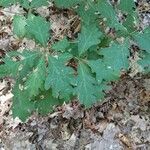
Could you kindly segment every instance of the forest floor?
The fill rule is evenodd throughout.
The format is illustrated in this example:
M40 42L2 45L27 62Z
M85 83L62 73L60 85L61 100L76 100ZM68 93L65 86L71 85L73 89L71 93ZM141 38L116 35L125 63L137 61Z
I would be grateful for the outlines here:
M11 109L13 95L11 92L11 88L12 80L8 78L1 79L0 84L0 150L85 150L150 150L150 79L150 75L143 75L134 68L130 73L125 75L116 83L112 83L113 87L112 90L107 93L104 101L95 105L90 109L85 109L75 100L68 104L65 104L59 107L51 114L44 117L34 114L23 124L18 118L14 119L12 117L12 113ZM34 41L25 39L21 42L12 36L12 30L11 26L12 22L12 18L15 13L21 13L23 10L18 6L14 6L4 9L0 8L0 58L7 50L22 48L30 48L32 49L36 46ZM150 3L143 1L139 1L139 5L137 7L141 21L141 27L148 26L150 25ZM59 28L61 28L61 21L66 21L66 19L61 13L59 21L55 19L59 17L53 16L53 29L56 34L60 32ZM50 12L47 8L36 10L44 16L48 16ZM145 7L148 8L145 12Z

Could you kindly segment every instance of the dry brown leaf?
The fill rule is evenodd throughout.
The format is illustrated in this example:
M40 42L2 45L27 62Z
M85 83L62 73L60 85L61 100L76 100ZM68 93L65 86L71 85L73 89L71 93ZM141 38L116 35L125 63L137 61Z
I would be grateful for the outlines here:
M119 133L118 137L120 141L124 144L129 148L133 147L132 146L131 142L129 138L123 134Z

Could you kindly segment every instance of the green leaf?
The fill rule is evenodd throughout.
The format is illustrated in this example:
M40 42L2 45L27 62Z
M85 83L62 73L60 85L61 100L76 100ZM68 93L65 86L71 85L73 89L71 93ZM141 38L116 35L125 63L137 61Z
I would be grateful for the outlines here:
M143 69L144 73L150 73L150 53L144 52L146 53L142 53L141 58L138 62L139 64Z
M51 56L49 56L48 63L49 61L48 68L48 75L45 82L45 89L48 90L50 88L52 88L52 95L57 98L60 97L62 98L67 97L69 96L72 90L71 83L71 79L72 81L73 75L74 73L72 68L65 66L64 61L61 61L61 60L58 55L56 58Z
M78 47L79 55L81 55L85 52L91 47L98 44L99 42L100 44L100 38L102 35L102 34L99 30L95 25L91 24L92 25L84 26L82 27L81 32L78 37Z
M123 23L123 24L127 29L130 34L136 30L136 25L138 22L136 15L137 14L128 14L127 17Z
M39 94L35 99L35 108L37 109L38 113L42 115L46 115L54 110L53 109L54 106L62 104L63 101L55 98L51 96L53 95L52 94L51 90L47 90L49 91L44 91Z
M92 72L96 73L96 78L99 83L101 83L103 80L108 81L113 81L119 78L119 76L118 72L117 72L110 67L109 67L100 59L96 59L98 60L92 60L88 62L88 63L92 70Z
M120 0L120 2L118 6L118 7L121 11L127 15L127 16L124 22L123 23L124 26L128 29L129 33L135 31L136 27L135 29L135 25L139 22L138 17L138 15L136 11L135 10L136 8L134 0Z
M97 10L100 14L102 17L106 19L106 22L108 26L114 28L118 30L126 30L119 22L117 16L117 15L115 10L110 3L106 0L100 0L97 5Z
M2 61L5 63L0 66L3 68L2 75L6 76L15 77L18 75L19 68L20 64L19 61L18 61L14 59L20 55L21 54L15 51L13 52L8 52L6 56L3 58L2 57Z
M31 72L31 68L35 65L35 61L39 58L40 54L37 52L25 50L21 53L17 52L11 52L7 53L6 57L4 59L3 57L4 64L0 66L5 69L2 70L4 71L0 71L0 75L8 76L18 78L16 79L21 79L25 77L30 70ZM20 60L15 60L16 57L20 57Z
M59 56L60 63L61 62L64 64L68 64L69 60L71 60L73 58L72 54L68 53L60 53Z
M47 6L48 4L48 0L32 0L31 3L31 7L32 7L35 8L33 7L37 8L43 6Z
M24 60L20 61L20 65L22 69L20 71L19 69L19 74L18 78L20 78L20 79L24 77L30 72L31 72L34 66L36 66L36 64L39 60L41 56L41 53L36 50L37 51L34 51L24 50L22 54L23 59Z
M21 87L22 85L17 83L14 88L13 91L14 94L15 92L13 99L12 112L13 110L13 118L19 117L24 123L26 120L31 114L34 110L34 102L29 100L28 96L22 89L21 91Z
M7 7L13 4L15 4L20 0L0 0L0 6Z
M53 50L58 51L65 52L65 51L70 45L70 44L66 37L65 38L53 44L52 47Z
M125 40L127 41L123 41L125 42L121 44L116 43L112 43L110 47L106 48L102 48L104 49L100 50L100 54L103 55L103 61L107 67L108 69L109 67L109 69L114 71L114 74L120 74L120 71L123 69L128 69L129 65L129 62L128 57L130 56L129 49L130 46L128 40Z
M57 7L63 8L67 8L72 7L78 4L79 2L80 4L82 0L56 0L54 1Z
M28 34L41 44L44 46L46 46L47 43L50 37L49 31L50 29L50 23L48 22L46 22L45 18L38 16L30 16L29 18L28 16L26 29L28 33Z
M140 48L140 49L145 50L149 53L150 53L150 27L146 28L143 32L144 33L138 33L133 36L134 39Z
M30 98L37 96L39 93L40 89L42 90L44 86L44 82L46 77L46 70L45 59L42 57L39 61L36 67L35 66L33 72L31 72L25 83L25 88L27 93L29 97Z
M27 9L36 8L43 6L47 6L48 4L48 0L32 0L31 2L28 0L19 0L21 6Z
M78 100L79 99L81 104L83 104L87 107L89 107L98 100L98 89L100 89L94 77L92 77L92 74L91 74L89 69L88 66L80 62L78 68L78 74L76 80L76 82L74 90L74 94L78 96Z
M99 47L98 46L94 46L90 48L88 52L89 53L86 53L85 57L89 60L95 60L100 58L100 56L97 51L98 48L99 50Z
M134 9L136 8L134 0L120 0L120 2L118 6L118 8L122 10L123 12L128 13L133 13Z
M8 75L9 74L7 69L5 65L0 65L0 78L2 78Z
M19 0L20 5L24 8L29 9L30 9L30 4L29 0Z
M26 18L23 16L14 16L13 25L13 30L14 34L15 34L19 37L21 38L25 36L26 32L25 25L26 27Z
M97 23L96 18L97 20L97 15L95 13L96 7L93 3L91 4L87 7L86 8L83 2L76 11L79 16L81 17L81 21L85 24L88 25L92 23L93 24Z
M18 75L19 66L20 64L19 63L12 60L11 58L7 57L4 59L4 63L6 63L2 65L1 68L3 68L1 72L0 70L1 77L2 75L3 77L6 76L14 77Z

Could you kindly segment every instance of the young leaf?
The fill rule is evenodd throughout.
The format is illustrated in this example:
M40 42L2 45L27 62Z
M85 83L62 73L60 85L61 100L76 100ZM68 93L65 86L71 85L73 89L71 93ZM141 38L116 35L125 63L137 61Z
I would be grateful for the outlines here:
M0 78L3 78L9 74L9 73L5 65L0 65Z
M65 52L65 51L70 45L70 44L66 37L65 38L57 42L52 45L52 49L55 49L53 50L58 51Z
M106 19L106 22L108 26L114 28L118 30L126 30L119 22L117 16L117 15L114 9L110 3L106 0L100 0L97 5L97 10L100 14L102 17Z
M33 8L37 8L43 6L47 6L48 4L48 0L32 0L31 3L31 7Z
M16 77L18 74L19 66L20 66L19 62L14 61L8 56L3 59L3 60L5 64L2 64L0 67L1 68L3 69L1 70L0 71L0 76L2 77L7 76L12 77Z
M133 13L134 9L136 8L134 0L120 0L118 7L120 9L124 12L127 13Z
M144 73L150 73L150 53L144 52L146 53L142 53L141 58L138 62L139 64L143 69Z
M26 32L25 25L26 27L26 18L23 16L14 16L13 25L13 29L14 35L15 33L18 37L23 38L25 36Z
M89 5L88 9L86 9L84 3L82 3L76 11L77 13L81 18L81 20L84 24L89 25L92 23L93 24L97 24L96 18L97 20L97 15L95 13L96 7L93 3L90 5Z
M3 58L2 59L4 63L5 64L0 65L2 66L0 67L4 69L1 71L0 72L1 75L12 77L16 77L18 75L20 63L19 61L15 60L15 58L21 55L19 52L13 51L15 52L8 52L6 56Z
M13 4L15 4L20 0L0 0L0 6L7 7Z
M92 70L92 72L96 73L96 78L99 83L101 83L103 80L108 81L113 81L119 78L119 76L118 72L117 72L110 67L107 66L104 61L101 60L103 59L99 59L95 60L92 60L88 62L88 63Z
M143 32L144 33L139 33L134 35L133 37L138 45L142 50L146 50L149 54L150 52L150 27L146 28Z
M29 98L31 98L37 96L39 93L40 89L43 89L46 74L46 70L45 59L42 57L39 61L37 65L34 69L33 72L31 72L25 83L25 88L28 94Z
M28 73L32 71L34 66L36 66L36 64L40 58L41 56L41 52L40 54L37 50L35 51L24 50L22 54L23 59L22 60L21 62L20 60L20 65L22 69L19 70L19 73L18 78L22 79L23 77L27 76Z
M15 117L19 117L24 123L26 120L31 114L34 110L34 102L29 100L28 95L22 90L21 89L21 85L17 83L16 84L13 90L13 93L15 93L13 99L13 104L12 108L13 114L14 119Z
M20 5L24 8L29 9L30 9L30 1L28 0L19 0Z
M133 32L135 30L135 26L139 21L138 22L138 17L137 17L138 15L136 11L135 10L136 7L135 4L134 0L120 0L120 2L118 6L118 7L121 11L127 15L127 16L124 22L123 21L123 25L127 28L129 32Z
M128 69L129 65L129 61L128 58L130 54L129 52L129 48L130 46L128 40L125 40L127 41L123 41L125 42L121 44L116 43L112 43L112 45L111 46L107 48L102 48L104 49L100 50L100 54L103 55L103 60L105 64L107 67L108 68L112 69L115 73L116 74L120 74L121 69Z
M95 25L96 24L90 24L92 25L84 26L82 27L81 32L78 37L78 47L79 55L81 55L85 52L92 46L97 45L99 42L100 44L100 38L102 35L102 34L99 30Z
M75 86L76 86L74 90L74 94L78 96L79 99L81 104L83 104L87 107L89 107L94 103L96 102L98 98L97 99L98 95L98 89L101 89L98 86L96 81L94 77L93 78L89 70L88 66L87 66L84 64L80 62L78 68L78 75L76 79L76 82Z
M28 34L36 40L41 44L44 46L46 46L47 43L49 38L50 38L49 29L50 31L50 23L48 22L46 22L45 18L38 16L30 16L29 18L28 16L26 29L28 33Z
M136 25L138 22L138 21L137 17L135 13L131 13L133 14L128 14L124 22L123 23L123 24L127 29L130 34L136 30Z
M78 4L79 2L80 4L82 0L56 0L54 1L57 7L63 8L67 8L72 7Z
M62 101L53 97L52 98L52 94L51 90L47 90L49 91L44 91L39 94L35 99L34 102L35 100L35 107L39 114L44 115L45 115L53 111L53 107L58 105L62 104Z
M35 62L39 57L40 56L38 52L28 51L29 50L25 50L21 53L17 52L11 52L7 53L7 55L3 60L4 64L0 66L6 70L0 71L0 76L6 76L13 77L17 79L21 79L25 77L27 74L27 73L31 71L31 69L35 64ZM17 58L15 57L20 57L20 60L16 61L12 58Z
M61 61L61 58L60 60L58 55L57 57L59 58L57 58L50 56L49 55L48 63L49 61L48 68L48 75L45 82L45 89L48 90L50 88L52 88L52 95L57 98L60 96L61 97L68 97L70 94L72 90L71 83L71 79L72 81L73 75L74 73L72 68L68 67L65 66L64 61Z
M69 60L71 60L73 57L73 55L69 53L60 53L59 55L59 59L62 64L68 64Z

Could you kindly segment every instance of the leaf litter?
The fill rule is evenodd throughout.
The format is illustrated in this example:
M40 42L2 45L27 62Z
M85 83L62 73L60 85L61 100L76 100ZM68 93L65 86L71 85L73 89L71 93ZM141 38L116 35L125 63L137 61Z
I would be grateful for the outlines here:
M87 111L75 100L69 104L65 104L55 109L55 112L44 117L38 116L36 113L31 116L26 123L22 123L18 118L12 120L12 113L10 110L12 97L11 90L11 85L12 81L5 79L0 82L0 149L5 150L14 149L29 149L66 150L70 150L74 149L77 150L81 149L92 150L110 150L108 149L117 150L135 150L148 150L150 146L150 114L149 110L150 104L150 83L149 76L142 76L134 65L136 65L133 59L133 70L131 76L125 75L121 80L114 84L113 88L107 95L103 103L100 102ZM0 51L1 49L5 52L16 47L26 47L32 49L36 47L35 43L31 40L24 39L21 43L17 38L12 37L12 31L10 26L14 13L24 13L18 6L13 6L8 9L0 10L0 20L5 23L0 24L2 28L0 30ZM72 38L76 32L71 33L70 22L68 22L68 18L61 14L55 14L49 19L53 20L53 25L52 25L54 40L62 39L65 36ZM42 16L49 17L49 11L45 7L38 10ZM143 13L140 11L142 17L141 26L147 25L149 21L144 21ZM77 18L77 32L80 28L80 24ZM68 12L70 17L76 19L74 15L70 12ZM68 26L64 26L65 23Z

